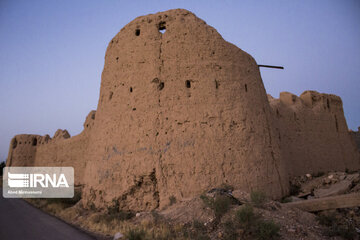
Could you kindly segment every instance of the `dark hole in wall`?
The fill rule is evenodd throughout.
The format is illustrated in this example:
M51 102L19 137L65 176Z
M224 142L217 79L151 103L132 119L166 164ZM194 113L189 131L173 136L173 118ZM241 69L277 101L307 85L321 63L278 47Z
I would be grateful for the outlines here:
M160 33L164 34L166 31L166 22L160 22L158 26L158 29Z
M130 92L132 93L133 92L133 88L131 86L130 88Z
M164 82L160 82L158 86L158 90L162 90L164 87Z
M138 36L140 35L140 29L136 29L135 31L135 35Z
M17 140L15 137L12 143L12 148L15 149L17 145Z
M216 89L218 89L219 85L218 81L216 79L215 82Z
M245 84L245 92L247 92L248 91L247 84Z
M110 101L112 99L113 93L114 92L110 92L109 99Z
M280 117L280 114L278 109L276 109L276 113L277 117Z
M116 61L118 62L119 58L120 57L116 57Z
M337 119L336 114L335 117L335 123L336 131L339 132L338 120Z
M327 106L329 110L330 108L330 103L328 98L327 100Z
M186 80L185 83L186 88L191 88L191 81L190 80Z
M32 146L36 146L37 144L37 140L38 139L34 138L32 140Z

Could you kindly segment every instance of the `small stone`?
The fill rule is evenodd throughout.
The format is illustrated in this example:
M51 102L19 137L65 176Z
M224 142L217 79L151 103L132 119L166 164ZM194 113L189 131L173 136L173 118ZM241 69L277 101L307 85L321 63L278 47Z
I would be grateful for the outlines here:
M324 181L325 184L330 184L331 182L332 181L328 178L325 178Z
M117 232L114 236L113 240L116 240L124 237L124 235L119 232Z
M355 182L359 181L359 175L360 177L359 173L355 173L355 174L348 175L346 178L346 180L353 182L355 181Z
M309 195L308 197L307 195L307 200L314 199L314 196Z
M333 175L329 175L328 178L328 179L332 179L334 176Z
M308 178L311 178L313 176L310 174L306 174L307 179Z
M291 196L287 199L291 201L289 202L293 202L302 201L305 199L298 198L300 197Z
M136 217L138 217L142 215L140 213L136 213Z
M316 189L314 192L315 197L319 198L324 197L333 196L343 194L350 189L351 185L351 182L347 180L344 180L342 181L332 185L331 184L329 188L324 188Z

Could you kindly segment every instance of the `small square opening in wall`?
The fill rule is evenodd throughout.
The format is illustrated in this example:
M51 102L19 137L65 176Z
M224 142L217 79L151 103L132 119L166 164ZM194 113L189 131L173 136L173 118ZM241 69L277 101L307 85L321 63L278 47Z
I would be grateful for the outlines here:
M160 33L164 34L166 31L166 22L160 22L159 25L158 29Z
M140 35L140 29L136 29L135 31L135 35L138 36Z

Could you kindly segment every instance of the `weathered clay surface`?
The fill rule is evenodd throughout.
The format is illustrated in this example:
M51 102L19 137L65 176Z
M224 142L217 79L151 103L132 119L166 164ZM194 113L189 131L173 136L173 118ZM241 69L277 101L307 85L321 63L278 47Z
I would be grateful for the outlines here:
M70 138L70 134L65 130L58 129L52 138L48 135L44 136L34 135L16 135L11 141L7 163L7 166L70 166L74 167L75 177L75 184L79 185L83 184L83 176L86 164L86 160L84 156L87 150L90 131L94 123L95 115L95 111L91 111L87 117L84 126L84 130L78 135Z
M350 134L355 142L357 146L359 153L360 151L360 128L359 126L358 131L350 131Z
M321 94L315 91L306 91L299 97L293 94L286 92L282 92L279 99L275 99L269 96L269 100L273 113L279 134L278 138L281 144L282 154L286 160L287 166L287 172L293 177L310 173L315 173L335 170L342 171L349 169L355 170L360 168L360 158L354 142L349 133L343 110L341 98L337 96L329 94Z
M74 166L77 184L84 184L83 201L87 206L93 205L99 208L114 204L120 208L141 211L166 206L172 196L179 200L190 199L204 191L225 183L247 191L254 189L261 190L274 198L281 197L288 192L288 177L298 172L322 170L323 165L332 170L340 168L359 168L359 157L348 134L340 98L335 96L328 97L331 109L325 109L319 102L325 101L321 96L312 92L306 93L299 98L290 94L282 94L279 100L271 99L269 104L256 61L251 56L223 39L218 32L189 11L178 9L137 18L122 29L111 41L106 52L97 111L90 112L84 124L84 132L71 138L67 132L59 130L51 140L49 136L23 135L15 136L10 145L8 165L31 165ZM37 139L37 147L30 144L33 138ZM19 141L27 141L28 145L14 144Z
M126 26L111 40L106 53L96 120L90 142L87 158L85 199L97 205L115 200L134 202L134 208L149 209L167 204L171 195L179 199L191 198L207 189L226 183L245 190L257 188L264 190L270 195L278 197L286 192L287 182L279 150L279 142L274 131L270 109L256 62L251 56L224 40L217 31L188 11L182 10L173 10L166 12L137 18ZM159 28L166 28L165 34L159 33Z

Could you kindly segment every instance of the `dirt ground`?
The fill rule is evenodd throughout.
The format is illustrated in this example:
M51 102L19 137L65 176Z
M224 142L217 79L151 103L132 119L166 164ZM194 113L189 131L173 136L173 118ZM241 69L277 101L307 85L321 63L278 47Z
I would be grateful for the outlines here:
M174 199L170 200L171 204L163 210L156 210L148 212L125 212L120 210L115 206L103 210L84 209L78 198L73 201L44 199L29 199L30 203L70 223L88 231L96 233L99 239L113 239L115 235L121 239L237 239L345 239L359 239L360 227L360 207L322 211L311 213L287 206L286 203L290 201L304 201L316 198L320 189L330 189L343 181L351 182L344 192L340 190L338 194L360 192L360 183L359 172L348 173L342 172L331 172L329 173L321 173L316 176L305 175L292 180L293 190L292 195L277 201L268 200L261 192L248 193L238 190L232 190L230 186L223 186L209 191L188 201L178 202Z

